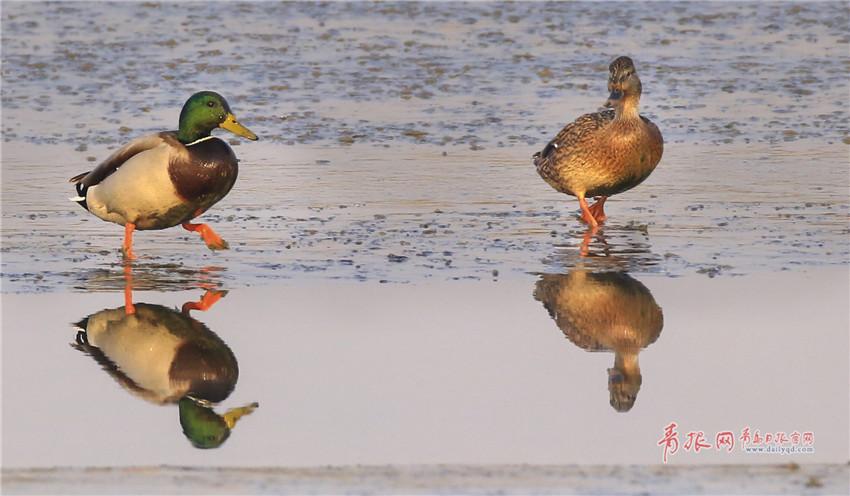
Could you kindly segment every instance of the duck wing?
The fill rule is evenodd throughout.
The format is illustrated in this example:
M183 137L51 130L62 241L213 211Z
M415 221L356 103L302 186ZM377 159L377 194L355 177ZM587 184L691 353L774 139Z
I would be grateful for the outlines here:
M565 126L541 151L534 154L533 161L539 172L544 175L554 167L554 158L559 151L568 153L570 149L579 145L590 137L596 132L613 121L615 113L612 109L604 111L582 115L573 122Z
M175 132L163 132L136 138L115 152L93 170L79 174L69 179L69 182L77 185L78 192L84 191L87 188L98 184L116 171L131 158L141 152L157 147L165 142L172 143L176 142Z

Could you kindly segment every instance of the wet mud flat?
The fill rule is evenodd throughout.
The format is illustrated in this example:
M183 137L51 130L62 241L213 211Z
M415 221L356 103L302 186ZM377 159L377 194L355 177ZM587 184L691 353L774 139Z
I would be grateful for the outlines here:
M616 54L633 54L645 84L641 110L661 126L667 144L663 161L645 184L610 201L610 221L590 246L599 267L676 276L695 272L713 276L846 263L849 257L847 181L848 117L846 109L848 46L846 3L738 3L619 5L615 12L603 4L465 3L462 13L447 3L213 4L210 17L182 11L175 4L150 2L103 5L83 2L70 4L11 4L3 11L3 291L120 290L119 227L104 224L65 199L74 194L66 179L89 168L131 137L173 127L179 107L189 92L208 87L224 92L242 120L261 136L260 143L231 142L243 165L234 191L204 216L234 247L227 253L209 254L194 237L177 229L140 234L138 284L143 288L186 289L197 275L234 288L297 278L371 280L406 283L424 279L491 279L515 274L571 268L586 231L576 219L575 199L555 193L537 177L529 160L564 123L604 102L607 64ZM72 126L56 115L75 115ZM242 20L224 27L220 19ZM229 31L222 40L210 34Z
M619 494L627 495L686 494L750 494L795 495L846 494L848 465L714 466L686 466L668 467L634 466L551 466L505 465L487 466L441 465L437 466L398 466L330 467L297 469L261 468L226 469L183 467L142 467L76 470L60 469L3 470L3 487L6 494L40 494L45 490L72 488L64 494L112 494L119 490L134 494L156 494L196 492L207 494L544 494Z
M215 3L203 15L168 2L120 3L105 7L96 2L54 3L11 3L3 12L5 142L72 143L84 158L93 154L84 145L114 144L135 133L174 126L168 110L177 110L192 88L220 88L265 140L286 144L370 143L379 145L410 144L458 145L473 149L545 144L565 119L593 110L605 100L606 65L618 55L630 54L637 62L644 84L643 111L662 127L668 142L741 143L774 143L818 138L837 143L848 140L845 100L849 11L845 2L791 3L760 2L617 4L615 8L591 3L483 2L458 5L428 2L380 3ZM92 115L68 126L54 117L58 109Z
M816 147L809 142L787 144L726 146L668 145L663 163L641 187L609 200L610 220L590 242L590 257L578 256L587 230L577 219L577 201L550 189L536 174L530 163L531 148L473 151L424 146L399 152L363 146L318 148L263 144L238 148L244 164L234 191L200 219L209 223L232 245L229 251L209 252L196 235L179 229L140 232L136 237L135 283L139 289L187 289L206 282L231 289L295 279L350 280L406 283L427 280L489 280L569 269L581 261L600 270L623 270L674 276L698 273L711 277L844 264L850 259L850 206L846 186L846 144ZM21 145L4 148L4 185L17 184L3 195L3 291L119 290L123 287L120 248L122 227L100 221L70 201L65 177L56 177L55 157L66 152L62 145ZM798 167L803 162L819 164L816 169Z

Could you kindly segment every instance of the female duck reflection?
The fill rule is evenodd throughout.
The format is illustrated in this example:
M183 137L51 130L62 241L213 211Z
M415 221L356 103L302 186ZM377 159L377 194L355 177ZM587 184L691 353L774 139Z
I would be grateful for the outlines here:
M196 448L217 448L228 438L237 421L258 407L257 403L231 409L221 416L213 411L212 404L225 400L233 390L238 378L238 365L233 352L221 339L203 324L190 316L190 310L206 310L226 293L208 290L199 302L186 302L180 311L154 304L132 303L128 281L124 307L102 310L83 319L75 325L79 330L73 347L91 356L122 386L135 395L156 404L177 403L183 432Z
M656 341L663 327L663 315L661 309L645 286L625 273L619 272L591 273L584 269L577 269L567 274L544 274L535 286L534 298L542 303L561 331L576 345L588 351L613 351L615 355L614 366L608 369L608 385L611 406L619 412L629 411L633 406L642 381L637 355L642 349Z

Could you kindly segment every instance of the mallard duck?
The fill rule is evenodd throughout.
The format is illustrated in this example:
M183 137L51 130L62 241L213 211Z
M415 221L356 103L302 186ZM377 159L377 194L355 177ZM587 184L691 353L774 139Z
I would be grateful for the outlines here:
M613 272L591 273L583 269L578 269L566 274L544 274L534 287L534 298L542 303L558 327L570 341L579 347L588 351L614 351L614 367L608 369L608 383L611 407L620 412L629 411L633 406L642 381L638 358L639 351L657 340L663 328L663 312L648 289L641 283L625 273Z
M160 405L177 403L179 407L179 419L184 433L193 445L200 448L218 447L227 439L238 420L258 408L256 402L218 414L213 409L213 404L225 400L233 391L239 377L239 369L235 355L225 342L202 323L190 316L190 310L206 310L225 294L219 291L207 291L199 301L185 303L180 312L165 306L142 303L132 304L131 300L125 300L125 307L102 310L83 319L75 324L77 332L74 348L92 357L119 384L130 393L149 402Z
M228 144L210 134L213 129L219 127L251 140L258 140L257 136L237 121L225 99L215 92L203 91L191 96L184 105L180 114L178 130L157 133L135 139L116 151L94 169L71 178L70 182L75 184L78 196L70 199L101 219L125 226L123 253L129 259L133 259L132 238L133 230L156 230L169 228L181 224L186 230L198 232L211 250L227 249L229 245L207 225L190 223L226 195L234 185L238 172L238 160Z
M660 161L663 151L663 139L658 127L648 119L639 115L638 108L642 87L632 60L628 57L620 56L610 64L608 86L610 94L605 106L613 109L583 115L563 128L545 148L533 156L533 161L540 176L551 186L558 191L578 198L584 222L595 228L607 218L602 207L609 196L626 191L638 185L650 175ZM589 207L585 197L599 197L594 205Z
M225 400L234 389L239 373L236 357L224 341L202 323L190 316L190 310L199 308L195 302L185 304L182 311L159 305L140 303L134 304L132 309L125 307L100 310L73 325L78 330L75 347L93 357L120 384L131 393L155 404L175 403L186 395L216 403ZM224 293L212 291L206 293L199 303L210 307Z

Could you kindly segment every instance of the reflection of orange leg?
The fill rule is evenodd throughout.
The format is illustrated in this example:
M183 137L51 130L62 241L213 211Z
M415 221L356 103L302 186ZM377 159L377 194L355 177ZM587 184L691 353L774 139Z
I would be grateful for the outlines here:
M213 290L216 288L216 284L215 284L211 282L205 282L203 281L198 283L198 287L205 290Z
M135 314L135 309L132 299L132 287L133 285L132 268L130 264L124 264L125 286L124 290L125 308L125 313L128 315Z
M601 196L603 197L598 197L596 201L593 205L589 207L589 210L598 223L603 223L607 218L604 212L603 208L604 204L607 199L607 196Z
M182 224L183 228L190 231L198 232L207 246L212 250L217 250L228 249L229 247L228 243L221 238L206 224L194 224L187 222Z
M186 302L182 307L182 312L188 315L189 311L196 310L206 311L220 299L227 294L227 291L207 290L206 292L198 302Z
M200 268L198 273L199 277L198 286L202 289L209 290L213 290L218 287L215 276L223 269L221 267L213 266L207 266Z
M132 250L133 234L134 229L135 231L135 224L131 223L125 223L125 234L124 241L122 247L122 252L125 258L129 260L132 260L136 258Z
M588 229L583 236L583 238L580 249L580 256L585 257L589 255L589 246L592 239L598 232L598 227L593 226L588 228Z
M597 227L598 223L594 216L588 207L587 202L583 194L578 196L579 201L581 210L582 211L581 220L593 228Z

